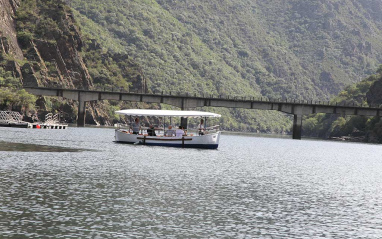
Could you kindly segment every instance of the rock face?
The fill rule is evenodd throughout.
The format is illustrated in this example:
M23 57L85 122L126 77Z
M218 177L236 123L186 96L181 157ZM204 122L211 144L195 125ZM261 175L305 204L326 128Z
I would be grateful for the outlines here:
M17 41L15 18L16 10L19 5L19 0L0 0L0 62L3 60L3 56L7 55L11 55L14 60L9 60L3 67L6 71L10 71L14 77L22 79L21 73L21 69L19 64L16 60L23 60L23 54L21 49Z
M87 39L88 45L85 44L70 8L61 0L52 1L38 0L32 4L28 1L12 0L0 0L0 66L7 72L12 72L12 76L19 79L24 86L56 87L78 89L94 89L94 80L88 70L98 66L97 71L107 71L111 72L105 78L105 83L112 87L119 88L123 82L131 91L146 92L146 82L141 67L132 60L125 54L120 54L104 52L95 40ZM111 125L111 121L102 102L93 103L87 105L87 112L86 123ZM72 123L77 102L67 101L60 109L67 117ZM48 109L46 98L40 98L37 103L41 113ZM107 64L119 67L118 77L119 83L108 79L117 76L112 67L107 68ZM50 101L62 104L61 100L52 98ZM99 63L98 58L107 59ZM120 84L113 86L114 82Z
M42 0L39 5L46 4L50 7L44 8L41 6L36 7L35 11L42 15L37 18L40 23L37 23L37 29L30 27L36 20L28 16L28 12L24 9L20 10L27 12L17 21L17 30L28 33L33 36L29 39L23 41L22 48L26 58L31 64L26 69L29 71L22 74L30 76L22 82L25 85L52 87L77 88L91 89L93 85L87 68L81 56L83 44L78 28L75 25L75 21L72 14L63 6L65 6L60 0L50 6ZM50 17L51 21L45 21Z
M382 77L381 79L375 82L370 88L366 95L367 99L367 103L374 106L377 105L381 105L382 103Z
M333 75L329 72L325 71L321 72L321 73L319 78L321 82L321 84L327 88L329 93L334 94L339 91L340 87L341 86L337 86L339 85L335 83Z
M147 83L142 69L139 64L129 59L127 54L123 54L117 53L115 54L109 54L113 60L117 63L122 72L123 76L128 79L131 84L130 90L136 92L147 92ZM134 73L133 74L129 73L133 68Z
M19 5L19 0L0 0L0 53L11 54L14 58L19 60L23 59L23 54L17 41L15 19L16 10Z

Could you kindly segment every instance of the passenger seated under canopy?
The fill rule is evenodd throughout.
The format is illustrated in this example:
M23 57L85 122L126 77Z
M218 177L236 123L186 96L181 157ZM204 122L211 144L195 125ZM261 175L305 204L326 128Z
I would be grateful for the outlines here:
M183 128L184 127L180 126L179 127L176 131L176 137L182 137L184 134Z
M169 124L168 129L165 134L165 136L170 137L174 136L175 134L175 130L173 130L171 124L170 126Z
M155 129L153 125L150 125L148 129L147 130L148 136L156 136Z

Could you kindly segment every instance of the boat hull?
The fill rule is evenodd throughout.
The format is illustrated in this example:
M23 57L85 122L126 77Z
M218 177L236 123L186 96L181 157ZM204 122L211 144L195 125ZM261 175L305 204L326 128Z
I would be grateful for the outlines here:
M116 142L121 143L139 144L143 145L158 146L174 147L187 148L195 148L214 149L218 148L220 136L220 132L208 134L200 136L192 136L174 137L152 136L137 135L131 134L124 130L118 129L115 132L115 136Z

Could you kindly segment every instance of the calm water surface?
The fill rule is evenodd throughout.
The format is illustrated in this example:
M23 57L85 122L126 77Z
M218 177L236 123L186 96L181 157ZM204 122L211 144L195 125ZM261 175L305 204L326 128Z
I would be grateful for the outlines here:
M49 130L0 128L0 238L382 238L382 145L307 140L297 141L288 139L222 135L219 150L180 149L119 144L114 143L114 129L70 128L66 130Z

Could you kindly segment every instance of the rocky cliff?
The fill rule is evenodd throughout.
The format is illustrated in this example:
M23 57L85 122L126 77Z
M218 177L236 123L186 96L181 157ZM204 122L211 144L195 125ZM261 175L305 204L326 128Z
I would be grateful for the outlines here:
M0 0L0 66L4 68L5 71L11 71L15 77L21 77L20 65L17 61L23 59L23 54L19 45L17 41L17 37L15 20L16 10L20 4L19 0ZM6 55L11 56L7 61L3 61Z
M23 59L23 55L17 41L15 19L16 10L19 5L19 0L0 0L0 53L10 54L14 56L14 58L19 60Z
M85 65L81 55L83 44L79 30L75 25L74 19L71 13L64 3L60 1L53 2L49 1L39 1L35 4L31 1L23 1L16 13L17 20L16 27L18 34L18 38L25 57L29 62L22 67L23 79L23 85L32 85L71 88L83 88L90 89L93 85L88 70Z
M377 106L382 105L382 76L380 79L375 82L374 83L370 88L366 95L368 105Z
M0 66L6 74L11 73L13 77L18 79L22 85L33 86L92 89L96 87L114 86L125 90L146 91L146 82L141 68L124 54L110 53L102 49L96 41L83 36L75 20L70 8L62 1L40 0L0 0ZM75 114L76 102L64 101L55 103L58 99L41 98L36 102L41 112L52 111L65 111L67 119L73 119L73 114ZM108 112L108 103L95 104L93 103L88 105L87 123L101 124L111 124ZM60 105L59 109L53 105ZM64 103L65 107L60 103Z

